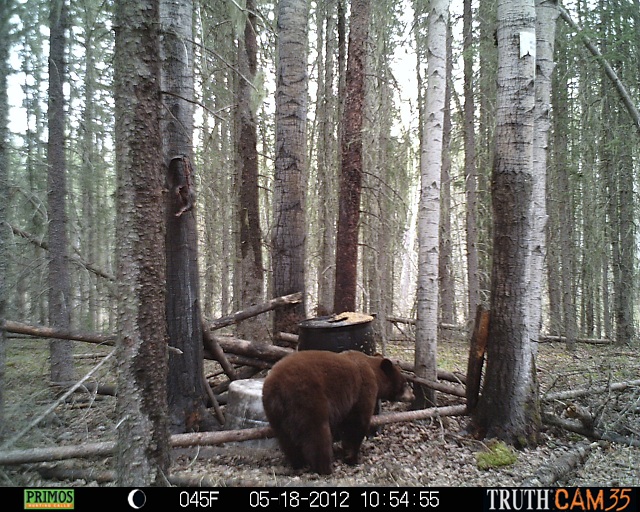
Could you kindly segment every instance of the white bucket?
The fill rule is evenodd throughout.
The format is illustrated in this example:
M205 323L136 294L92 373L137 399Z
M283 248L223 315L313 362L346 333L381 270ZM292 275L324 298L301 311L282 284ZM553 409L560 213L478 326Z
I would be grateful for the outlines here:
M234 381L229 385L227 405L225 412L225 430L231 430L253 428L268 427L269 423L266 417L262 402L262 390L264 379L244 379ZM243 445L249 445L264 448L277 446L277 440L270 438L268 439L262 439L243 441Z

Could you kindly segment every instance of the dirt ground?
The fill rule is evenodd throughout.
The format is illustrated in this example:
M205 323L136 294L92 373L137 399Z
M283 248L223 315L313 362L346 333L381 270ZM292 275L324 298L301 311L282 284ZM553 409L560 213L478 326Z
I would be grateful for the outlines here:
M587 397L543 402L543 412L566 420L574 410L588 411L602 437L620 436L620 441L631 440L637 445L587 438L559 427L545 425L540 446L514 452L513 463L481 470L476 456L492 448L492 443L474 440L464 432L469 418L455 417L387 424L364 442L359 466L347 466L337 459L332 476L323 476L291 471L279 450L256 442L175 450L170 480L176 485L317 486L544 486L565 485L588 486L640 486L640 387L633 387L623 391L594 392L598 388L616 382L640 379L640 358L637 347L579 344L575 353L568 353L561 343L540 343L537 364L542 396L554 392L586 388L594 390ZM61 446L115 440L115 397L76 393L18 439L11 449ZM41 340L13 339L8 345L6 376L6 417L10 430L4 434L4 441L12 439L51 406L56 396L45 380L48 374L47 343ZM113 485L113 458L106 456L0 467L0 486L64 485L69 486ZM464 341L448 341L439 346L439 366L448 371L466 373L467 346ZM80 377L96 365L109 349L80 344L76 349ZM389 347L390 356L407 361L413 359L410 344L397 343ZM108 364L94 375L101 384L114 382L112 366ZM385 404L381 412L406 410L407 404ZM460 403L459 399L440 394L441 406Z

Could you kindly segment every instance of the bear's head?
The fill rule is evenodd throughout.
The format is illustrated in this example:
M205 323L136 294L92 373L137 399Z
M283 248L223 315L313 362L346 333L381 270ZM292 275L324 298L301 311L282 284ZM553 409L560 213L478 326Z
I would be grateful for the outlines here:
M379 357L375 357L377 367L376 372L378 384L378 399L403 402L410 402L414 399L414 395L412 389L408 383L399 366L387 358Z

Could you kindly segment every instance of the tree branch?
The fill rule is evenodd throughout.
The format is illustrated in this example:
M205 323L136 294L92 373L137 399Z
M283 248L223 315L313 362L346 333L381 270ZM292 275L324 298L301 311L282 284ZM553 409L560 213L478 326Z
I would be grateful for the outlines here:
M636 127L640 134L640 114L627 90L615 71L579 25L572 19L570 15L563 6L559 6L560 15L565 22L578 33L579 37L581 37L585 45L590 52L603 67L606 74L613 83Z

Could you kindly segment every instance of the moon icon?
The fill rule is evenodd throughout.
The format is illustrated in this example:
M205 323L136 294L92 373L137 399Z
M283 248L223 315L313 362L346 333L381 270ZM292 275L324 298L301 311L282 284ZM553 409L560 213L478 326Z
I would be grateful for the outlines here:
M128 495L128 504L134 509L141 509L145 505L146 501L146 495L142 490L138 489L133 489Z

